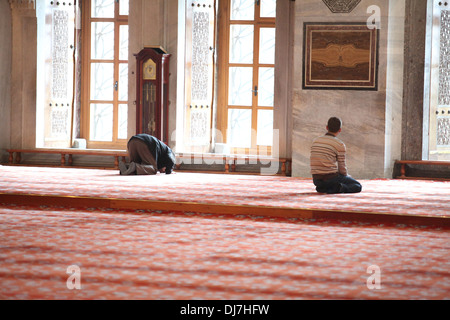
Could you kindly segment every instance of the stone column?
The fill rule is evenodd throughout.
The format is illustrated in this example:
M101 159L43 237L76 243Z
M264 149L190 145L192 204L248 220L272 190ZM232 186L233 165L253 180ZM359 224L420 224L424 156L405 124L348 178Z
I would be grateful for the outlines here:
M0 163L7 163L10 155L3 149L8 149L10 146L10 132L11 104L11 90L10 90L12 49L12 26L10 5L7 0L2 0L0 3L0 39L2 39L2 44L0 47L0 121Z
M405 55L404 59L405 63L404 80L402 128L402 159L413 160L422 160L422 151L423 141L422 137L423 123L424 68L425 54L426 23L427 7L427 1L421 0L408 0L406 4L405 41Z
M34 1L28 0L9 0L12 14L12 55L11 78L11 148L35 148L36 124L36 77L37 29L37 22Z

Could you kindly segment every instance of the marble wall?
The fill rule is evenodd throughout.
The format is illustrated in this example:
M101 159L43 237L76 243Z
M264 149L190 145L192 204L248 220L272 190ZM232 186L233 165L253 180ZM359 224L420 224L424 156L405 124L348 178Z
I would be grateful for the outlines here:
M402 159L401 151L402 149L402 127L404 98L403 100L404 85L403 80L405 72L404 44L405 42L405 0L396 0L390 2L389 10L388 29L387 59L386 84L386 112L385 135L385 150L384 177L389 178L393 177L395 160Z
M37 51L37 34L36 32L37 20L34 7L34 3L30 2L15 0L17 1L9 1L11 6L12 24L12 41L11 48L12 52L11 67L11 132L11 146L18 148L31 148L35 147L36 139L36 77L37 73L35 56Z
M401 119L398 115L398 109L401 104L402 90L401 86L395 86L396 77L402 77L402 68L397 68L396 62L401 62L403 44L402 35L402 29L389 29L389 23L394 23L389 18L390 11L397 16L397 26L402 27L404 19L404 12L401 5L405 1L362 0L351 13L333 13L323 4L322 0L304 0L295 2L295 24L294 55L293 98L293 140L292 144L293 176L304 177L310 177L309 160L310 146L314 138L325 133L327 120L332 116L340 117L343 122L343 129L339 137L347 144L347 163L350 174L356 178L378 178L387 176L385 168L392 166L392 157L399 155L398 129L401 124ZM380 22L378 84L378 91L340 90L302 90L303 26L303 22L366 22L373 13L368 11L368 7L375 5L380 9ZM391 136L395 141L395 150L391 150ZM389 148L389 160L384 158ZM392 128L396 128L393 134L387 131ZM390 6L400 3L396 9ZM389 72L388 67L396 69ZM387 110L391 111L387 119ZM387 91L387 84L391 85ZM390 77L388 82L388 72Z
M22 148L31 148L35 146L36 112L36 63L34 59L37 45L36 26L36 19L33 1L3 0L0 3L0 34L2 41L0 52L0 75L1 81L0 98L1 130L0 145L2 162L6 160L5 148L13 147Z

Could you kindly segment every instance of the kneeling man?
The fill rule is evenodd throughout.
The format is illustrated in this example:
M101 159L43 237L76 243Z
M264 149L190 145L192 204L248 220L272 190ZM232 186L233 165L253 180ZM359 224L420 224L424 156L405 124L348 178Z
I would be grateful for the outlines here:
M319 137L314 140L311 149L310 161L311 173L313 178L313 182L316 187L316 191L320 193L326 193L330 194L339 193L359 193L363 189L360 183L348 175L346 164L346 146L337 136L341 131L342 122L339 118L333 117L329 119L326 129L327 133L323 136Z

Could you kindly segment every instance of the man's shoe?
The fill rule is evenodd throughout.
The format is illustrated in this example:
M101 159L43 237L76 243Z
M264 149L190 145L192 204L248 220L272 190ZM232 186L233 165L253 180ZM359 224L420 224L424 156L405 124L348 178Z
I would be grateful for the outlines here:
M123 175L135 175L136 173L136 163L132 162L128 163L130 164L125 164L124 162L120 162L119 164L120 174Z
M119 165L120 175L124 175L128 168L125 162L121 161L120 160Z
M128 168L124 173L124 175L136 175L136 163L134 162L130 162L128 166Z

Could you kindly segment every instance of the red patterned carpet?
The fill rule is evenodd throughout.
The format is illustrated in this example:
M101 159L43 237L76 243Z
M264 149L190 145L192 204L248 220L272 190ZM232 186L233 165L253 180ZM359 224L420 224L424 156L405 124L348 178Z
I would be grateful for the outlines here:
M0 299L134 299L175 300L188 299L215 300L276 299L450 299L450 229L448 225L450 182L395 180L363 180L363 193L353 195L318 195L310 180L285 177L182 173L152 176L120 176L117 171L64 168L38 168L0 165ZM402 223L403 216L439 219L441 226ZM372 215L374 221L350 220L338 214L352 212L356 215ZM70 289L74 278L68 269L71 265L77 267L81 289ZM378 270L380 289L367 286L375 266ZM332 218L302 215L308 211L337 212ZM63 199L64 206L47 204L43 199ZM108 199L110 207L98 207L102 199ZM384 216L392 217L388 222L380 222ZM180 209L164 210L160 208L171 206ZM235 215L216 213L221 210ZM190 208L205 209L194 212Z
M250 214L278 214L278 216L295 216L299 213L320 212L339 212L357 215L361 213L401 216L439 218L446 224L450 215L450 181L392 180L362 180L363 192L358 194L348 194L328 195L316 193L311 180L287 177L273 176L210 174L188 173L178 172L172 175L140 176L121 176L118 171L68 168L44 168L9 166L0 166L0 194L39 195L77 198L118 199L122 200L117 207L129 205L133 208L191 210L213 213L235 212ZM168 204L179 204L175 207Z
M450 299L450 239L448 230L432 227L387 226L374 224L296 219L148 211L84 210L67 208L3 205L0 209L0 261L0 299L7 299L225 299L277 299ZM67 284L70 274L66 269L71 266L79 267L81 289L68 289ZM379 266L381 289L368 289L367 280L373 275L367 271L370 266Z

